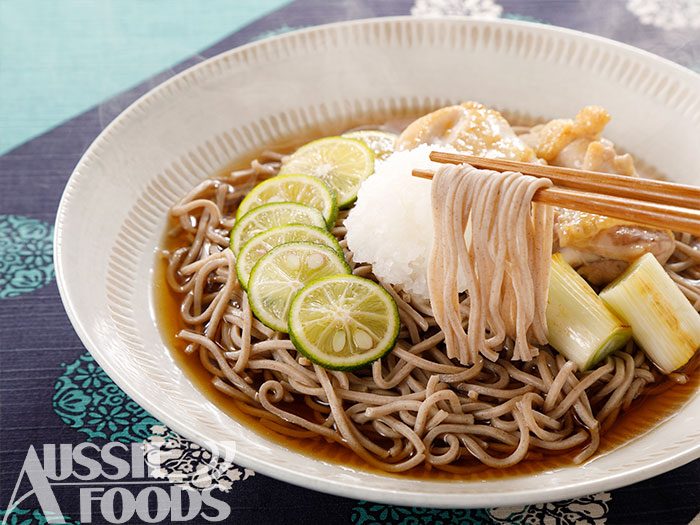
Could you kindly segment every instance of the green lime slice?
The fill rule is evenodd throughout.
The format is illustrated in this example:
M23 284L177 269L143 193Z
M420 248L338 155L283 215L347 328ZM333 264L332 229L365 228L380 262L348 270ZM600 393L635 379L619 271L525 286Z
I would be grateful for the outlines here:
M261 257L252 269L248 284L248 295L251 308L256 317L267 326L280 332L288 332L288 315L289 307L296 293L308 283L325 276L340 274L350 274L351 270L344 258L335 250L326 246L307 242L293 242L277 246Z
M373 152L376 159L384 160L394 152L394 146L398 135L388 132L377 130L359 130L342 134L342 137L357 139L365 143Z
M300 174L290 174L273 177L255 186L242 201L236 213L236 218L239 219L249 211L262 205L270 203L289 202L294 202L302 204L318 209L323 215L329 228L334 225L338 210L334 191L318 178Z
M325 229L326 225L324 217L317 209L301 204L289 202L266 204L255 208L244 215L235 224L230 235L230 247L234 254L238 255L243 245L254 236L271 228L293 224L305 224Z
M320 178L325 182L335 191L339 208L346 207L356 199L358 191L363 181L374 172L374 155L371 149L361 141L356 139L339 137L327 137L309 143L301 147L285 160L280 169L279 175L302 173Z
M300 224L294 224L270 229L258 234L243 245L237 258L236 265L237 276L244 289L248 290L248 283L252 269L259 259L276 246L290 242L305 241L325 245L335 250L343 257L343 251L335 237L325 230L317 227Z
M298 293L292 302L289 313L289 334L296 348L312 361L326 368L337 370L352 370L363 367L387 354L395 345L399 331L400 323L397 305L389 293L373 281L352 275L339 275L320 279L309 284Z

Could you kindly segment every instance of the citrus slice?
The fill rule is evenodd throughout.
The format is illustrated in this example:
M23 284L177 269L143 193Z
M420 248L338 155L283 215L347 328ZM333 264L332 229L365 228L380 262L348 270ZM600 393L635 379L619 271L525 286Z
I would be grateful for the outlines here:
M308 283L325 276L351 273L350 267L342 256L333 249L322 245L306 242L293 242L277 246L261 257L252 269L248 285L248 296L251 308L256 317L267 326L280 332L288 332L288 315L289 307L296 293Z
M342 137L360 140L366 144L373 152L376 159L384 160L394 152L394 146L398 135L388 132L377 130L359 130L342 134Z
M244 244L257 234L274 227L283 226L290 224L305 224L326 229L326 223L324 217L317 209L301 204L289 202L265 204L250 211L237 220L230 234L230 248L236 256Z
M400 323L397 305L389 293L373 281L352 275L340 275L319 279L304 287L295 297L289 310L289 334L296 348L310 360L326 368L337 370L352 370L363 367L387 354L394 346L398 336Z
M237 258L236 265L237 276L244 289L248 290L248 283L252 269L258 260L276 246L294 241L305 241L325 245L336 250L342 257L343 251L335 237L325 230L317 227L300 224L292 224L287 226L275 227L258 234L243 245Z
M323 215L329 228L334 225L338 210L334 191L318 178L300 174L291 174L273 177L256 185L241 202L236 213L236 218L239 219L249 211L262 205L270 203L289 202L294 202L302 204L318 209Z
M308 143L300 148L284 161L280 169L279 175L298 173L302 173L320 178L325 182L335 191L339 208L346 207L354 201L362 182L374 172L374 155L369 147L361 141L356 139L339 137L328 137Z

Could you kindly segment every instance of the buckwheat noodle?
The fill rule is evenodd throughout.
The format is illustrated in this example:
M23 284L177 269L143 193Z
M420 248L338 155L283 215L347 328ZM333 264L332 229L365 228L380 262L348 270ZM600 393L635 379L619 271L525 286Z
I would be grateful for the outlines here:
M507 335L514 341L513 358L528 362L539 352L531 343L542 345L547 343L547 327L545 313L553 230L553 213L551 207L532 203L535 191L553 185L548 179L531 177L512 172L501 173L464 166L447 165L438 169L433 179L431 193L434 223L434 242L428 269L430 299L435 319L444 332L447 357L458 359L463 364L472 364L482 355L496 362ZM467 280L468 331L464 329L458 290L459 273Z
M503 468L553 452L576 449L575 463L584 461L597 450L602 432L643 392L656 392L687 380L687 374L660 375L632 342L587 373L576 372L576 366L545 345L547 333L542 307L551 248L551 214L546 208L530 204L535 190L548 183L511 173L495 176L467 168L444 167L434 181L434 205L444 196L453 202L435 212L444 225L437 234L430 289L441 297L431 304L416 300L402 290L380 281L397 301L402 325L398 343L391 353L368 368L353 372L328 371L311 363L297 352L285 334L276 333L255 319L235 273L235 257L228 247L228 237L239 202L256 183L277 174L282 155L266 151L246 169L200 183L170 209L175 226L168 234L182 240L178 248L167 252L166 283L181 297L180 314L186 327L176 335L187 344L186 353L197 355L216 388L237 401L239 408L279 434L300 438L317 436L345 445L369 464L388 472L401 472L423 464L450 472L470 472L481 465ZM700 307L700 252L693 237L678 234L676 251L666 268L696 307ZM355 264L344 240L346 212L341 212L332 233L339 239L355 274L375 279L370 266ZM461 270L467 276L468 294L455 294L454 285ZM471 243L463 240L466 228L471 230ZM457 260L446 254L459 253Z

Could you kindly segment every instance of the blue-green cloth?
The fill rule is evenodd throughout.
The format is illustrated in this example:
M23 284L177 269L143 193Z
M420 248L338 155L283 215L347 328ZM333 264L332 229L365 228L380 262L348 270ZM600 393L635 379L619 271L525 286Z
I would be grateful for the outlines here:
M0 0L0 154L45 131L196 53L265 14L286 4L290 0L106 0Z

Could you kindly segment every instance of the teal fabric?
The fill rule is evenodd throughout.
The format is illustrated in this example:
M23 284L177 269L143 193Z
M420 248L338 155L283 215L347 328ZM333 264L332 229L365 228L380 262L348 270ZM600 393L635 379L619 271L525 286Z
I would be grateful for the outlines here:
M269 12L287 4L291 0L99 0L0 0L0 155L108 98L179 62Z

